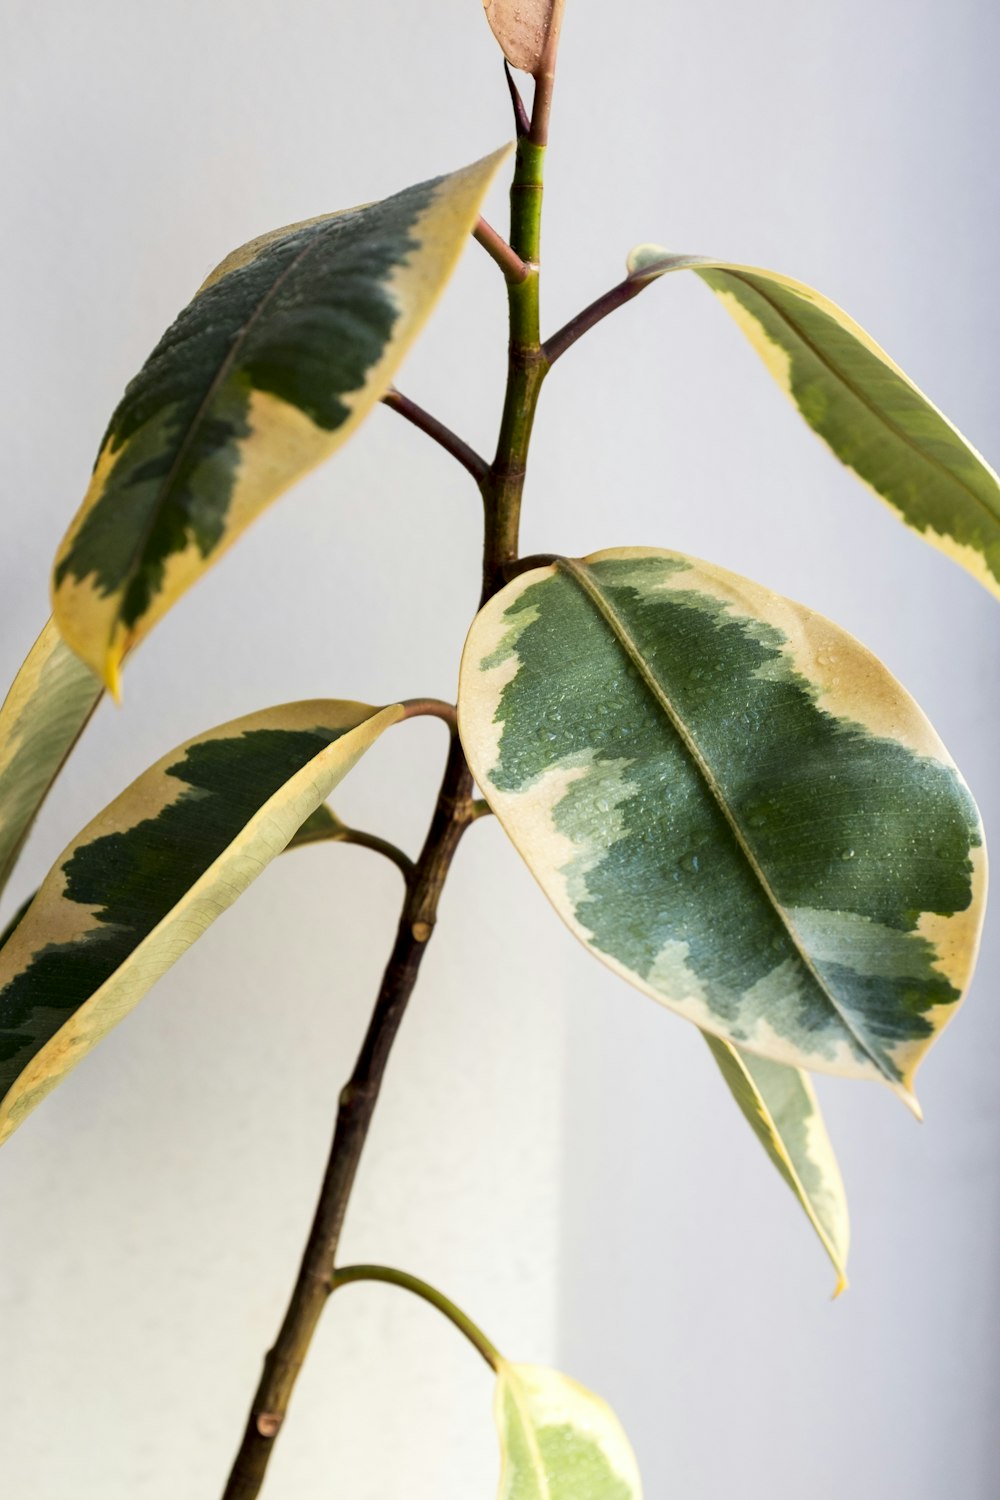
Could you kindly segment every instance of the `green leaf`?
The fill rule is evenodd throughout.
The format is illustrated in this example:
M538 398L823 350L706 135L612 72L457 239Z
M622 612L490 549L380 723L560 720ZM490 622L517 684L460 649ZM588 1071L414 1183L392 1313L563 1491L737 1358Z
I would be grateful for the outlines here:
M1000 479L983 458L856 322L813 288L770 271L697 257L672 255L652 244L633 249L628 262L631 279L645 281L675 270L692 269L720 299L813 430L902 521L967 570L994 595L1000 596Z
M379 710L352 702L314 701L273 708L234 721L188 741L143 774L75 839L57 860L32 903L0 950L0 1142L130 1009L283 849L382 731L405 715L400 704Z
M625 549L527 571L489 602L474 622L464 654L459 693L460 733L476 782L570 930L614 971L712 1034L791 1066L884 1080L911 1103L912 1077L922 1056L959 1003L971 977L984 907L985 857L978 814L967 788L924 715L882 664L844 631L807 609L722 569L665 550Z
M486 15L495 37L509 63L514 67L534 75L542 65L553 31L558 35L564 0L483 0Z
M386 391L454 268L505 149L459 172L408 189L378 203L293 225L253 240L223 261L165 334L115 410L97 460L89 490L57 556L54 581L54 614L64 638L117 695L120 659L279 494L343 443Z
M54 622L50 620L33 646L18 673L0 711L0 893L4 889L38 810L102 695L101 682L64 643Z
M502 1466L497 1500L641 1500L641 1482L634 1454L617 1418L605 1402L580 1385L552 1369L498 1361L494 1411L500 1440Z
M842 1178L810 1079L801 1071L748 1053L715 1036L704 1034L710 1050L736 1102L774 1165L799 1201L838 1273L834 1297L847 1288L846 1266L849 1243L848 1211Z

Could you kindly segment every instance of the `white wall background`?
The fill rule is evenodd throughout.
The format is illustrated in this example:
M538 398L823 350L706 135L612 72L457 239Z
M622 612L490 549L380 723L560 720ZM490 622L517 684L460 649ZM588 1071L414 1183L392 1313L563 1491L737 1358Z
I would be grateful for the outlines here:
M349 1221L345 1255L397 1262L442 1284L513 1356L557 1362L613 1399L638 1447L649 1498L988 1499L996 1493L1000 1108L997 922L971 1000L920 1079L928 1124L919 1130L885 1091L832 1081L822 1089L854 1206L853 1290L834 1306L823 1256L730 1103L697 1036L595 965L559 927L495 825L471 831L392 1068ZM349 1068L395 920L397 875L361 850L314 848L280 862L7 1146L0 1158L0 1447L5 1487L38 1500L166 1500L217 1495L294 1271L325 1154L336 1091ZM6 1L0 21L4 429L0 671L9 680L44 618L49 558L82 492L101 431L124 383L215 260L259 230L384 193L480 156L510 134L503 78L477 0L248 0ZM640 238L775 266L815 283L850 308L982 448L1000 454L996 62L1000 17L988 0L844 0L835 9L774 0L696 8L620 0L615 9L569 0L550 169L544 302L550 329L619 275L623 252ZM925 706L966 773L997 839L1000 619L986 594L904 530L836 465L782 400L704 288L671 277L567 357L545 391L524 527L525 551L643 543L675 546L735 568L826 611L878 651ZM406 424L380 410L333 465L298 486L158 630L127 673L125 710L103 707L39 823L15 895L32 885L76 828L149 762L203 726L288 697L452 695L459 647L476 596L477 500L467 478ZM496 1480L487 1372L434 1314L389 1289L352 1289L330 1309L273 1465L269 1496L425 1499L491 1494ZM473 249L399 383L485 449L493 437L502 378L503 292L490 262ZM344 814L415 847L442 760L440 726L418 723L387 737L341 792Z

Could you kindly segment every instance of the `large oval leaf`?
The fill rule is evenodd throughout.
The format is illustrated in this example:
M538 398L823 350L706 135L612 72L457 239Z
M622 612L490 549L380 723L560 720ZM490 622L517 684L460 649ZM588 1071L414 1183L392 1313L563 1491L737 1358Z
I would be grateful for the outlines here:
M603 1399L551 1368L498 1361L495 1395L495 1417L500 1439L502 1466L497 1500L641 1500L641 1482L634 1454L616 1416Z
M37 812L104 691L98 678L63 641L53 620L49 621L22 665L0 710L0 893L4 889Z
M60 549L55 568L53 609L64 638L116 693L120 659L273 499L342 443L381 397L443 288L476 220L481 201L505 150L458 172L408 189L382 202L287 227L251 242L224 260L173 324L129 387L111 420L86 497Z
M492 30L506 58L512 66L534 75L541 67L554 32L558 33L563 7L563 0L483 0L486 15Z
M967 789L929 723L889 672L854 639L822 617L722 569L668 552L627 548L526 572L490 601L474 622L463 658L458 712L463 744L483 793L560 914L591 951L626 979L715 1035L793 1066L886 1080L907 1099L917 1064L962 997L973 967L984 903L985 861L979 817Z
M708 1033L705 1038L724 1079L740 1109L771 1160L800 1203L837 1272L836 1297L847 1287L846 1266L849 1243L849 1218L843 1181L812 1084L805 1073L740 1049Z
M718 296L808 423L838 456L909 526L966 569L991 592L1000 597L1000 479L983 458L856 322L837 306L810 287L770 271L698 257L671 255L655 245L642 245L629 255L630 276L643 281L675 270L692 269Z
M379 710L358 703L318 701L285 705L233 721L187 742L142 775L74 840L59 858L29 908L0 951L0 1138L1 1142L104 1034L137 1004L155 982L276 857L382 731L404 715L400 704Z

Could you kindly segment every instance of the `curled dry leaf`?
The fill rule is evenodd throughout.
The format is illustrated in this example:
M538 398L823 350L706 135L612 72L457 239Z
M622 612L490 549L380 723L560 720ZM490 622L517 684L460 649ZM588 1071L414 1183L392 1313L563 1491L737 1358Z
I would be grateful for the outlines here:
M563 7L563 0L484 0L485 12L492 30L509 63L513 66L532 75L539 71L550 43L557 39Z

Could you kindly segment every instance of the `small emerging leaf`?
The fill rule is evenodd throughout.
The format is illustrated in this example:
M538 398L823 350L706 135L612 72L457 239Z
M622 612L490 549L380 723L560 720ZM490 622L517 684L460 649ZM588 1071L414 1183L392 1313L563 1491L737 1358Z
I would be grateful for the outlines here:
M633 250L627 263L633 280L648 280L675 270L692 269L717 295L807 422L841 460L892 509L902 521L967 570L994 595L1000 597L1000 479L986 461L857 323L836 305L810 287L770 271L698 257L671 255L656 246L644 245Z
M382 202L292 225L252 241L222 262L168 331L129 387L110 422L86 497L59 551L54 574L54 613L64 638L117 695L120 659L279 494L341 445L383 395L446 283L476 221L481 201L506 150L462 170L406 190Z
M533 75L537 73L543 61L550 42L556 40L563 9L563 0L484 0L485 12L494 35L509 63L514 67Z
M810 1079L803 1072L748 1053L715 1036L704 1034L710 1050L736 1102L779 1173L798 1199L834 1266L838 1278L835 1297L847 1287L846 1266L849 1243L848 1211L842 1178Z
M269 709L232 722L190 740L145 772L86 828L62 854L0 951L0 1141L4 1140L55 1085L120 1020L284 848L381 732L404 716L400 704L380 710L351 702L315 701Z
M103 693L100 681L63 641L54 622L50 620L33 646L18 673L0 711L0 893L4 889L32 823L68 755Z
M590 950L621 976L706 1030L746 1049L798 1067L884 1080L910 1102L914 1069L967 990L973 968L985 899L985 861L979 817L967 788L924 715L882 664L847 633L805 608L720 568L667 551L621 549L525 572L494 597L476 617L463 656L458 707L462 743L484 795L561 916Z
M641 1500L641 1482L635 1458L621 1425L608 1405L588 1390L555 1370L500 1360L497 1369L495 1415L501 1445L501 1474L497 1500Z

